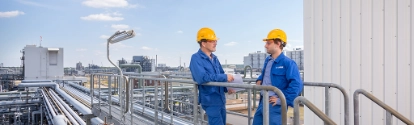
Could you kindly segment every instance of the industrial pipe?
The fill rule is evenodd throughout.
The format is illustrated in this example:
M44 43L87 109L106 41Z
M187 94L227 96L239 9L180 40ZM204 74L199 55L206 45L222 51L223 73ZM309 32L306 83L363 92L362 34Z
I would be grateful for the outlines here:
M16 87L20 88L33 87L50 87L55 88L59 86L55 83L53 82L41 82L39 83L21 83Z
M81 113L84 115L88 115L92 114L92 111L87 107L76 100L70 96L65 92L63 91L58 87L54 89L56 90L55 91L64 98L72 105Z
M57 94L52 91L49 91L52 96L54 96L55 100L57 100L58 104L63 110L68 117L69 115L69 120L76 125L77 124L86 125L86 124L79 116L79 115L74 112L61 98L59 98Z
M65 117L62 115L57 115L53 117L53 123L56 125L67 125L67 123Z

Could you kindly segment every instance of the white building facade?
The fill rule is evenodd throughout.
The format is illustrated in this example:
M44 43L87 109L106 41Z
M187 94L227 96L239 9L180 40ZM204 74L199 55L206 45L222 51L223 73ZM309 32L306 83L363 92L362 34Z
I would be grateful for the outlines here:
M34 45L28 45L23 49L24 55L24 68L25 74L24 79L27 80L37 80L35 79L43 80L47 79L51 80L56 79L62 79L64 75L63 60L63 48L54 48L38 47Z
M309 0L303 0L304 10L304 49L305 60L304 74L306 82L314 82L333 83L341 85L346 91L349 97L349 123L354 125L353 94L357 89L363 89L370 93L412 121L414 121L414 68L412 65L414 61L414 33L413 29L414 25L413 19L414 15L413 2L409 0ZM364 96L360 95L359 105L360 109L360 125L381 125L385 124L386 115L383 109ZM340 92L335 89L331 89L330 93L331 97L330 116L332 120L338 124L344 125L344 99ZM325 93L324 88L318 87L311 87L305 86L305 97L311 102L324 112L325 106ZM304 125L319 125L323 124L322 120L305 107ZM395 117L392 118L393 125L406 125Z

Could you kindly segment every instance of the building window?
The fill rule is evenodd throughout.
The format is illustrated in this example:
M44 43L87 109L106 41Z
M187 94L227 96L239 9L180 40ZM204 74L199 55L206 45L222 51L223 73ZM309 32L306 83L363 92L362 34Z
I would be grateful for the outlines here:
M58 51L49 51L49 64L52 65L57 65L57 61L58 63L57 59Z

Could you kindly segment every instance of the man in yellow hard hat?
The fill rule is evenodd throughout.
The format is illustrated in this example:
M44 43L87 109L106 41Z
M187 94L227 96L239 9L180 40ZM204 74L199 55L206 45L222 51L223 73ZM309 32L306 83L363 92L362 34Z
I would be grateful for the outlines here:
M200 50L191 56L190 69L192 76L193 80L198 83L199 94L198 96L199 102L204 110L205 110L208 117L208 121L210 125L226 125L226 110L225 106L226 102L225 94L223 93L227 92L230 94L234 93L234 90L230 89L229 90L225 87L211 86L207 86L201 85L210 82L230 82L234 80L233 75L229 74L224 74L224 71L217 57L212 52L216 52L217 41L218 39L212 29L206 27L199 30L197 36L197 42L200 46Z
M295 62L289 58L285 56L282 52L287 43L287 37L284 31L280 29L275 29L270 31L267 37L262 40L266 42L265 46L267 53L271 55L267 57L264 62L264 66L261 74L256 81L256 85L269 86L273 86L278 88L282 91L286 98L287 105L293 107L294 100L299 94L302 90L303 86L298 68ZM274 125L282 125L281 112L281 104L280 100L277 95L273 92L269 90L269 103L264 103L269 106L269 124ZM261 91L260 102L253 119L253 125L263 125L263 115L262 110L263 104L262 100L264 91Z

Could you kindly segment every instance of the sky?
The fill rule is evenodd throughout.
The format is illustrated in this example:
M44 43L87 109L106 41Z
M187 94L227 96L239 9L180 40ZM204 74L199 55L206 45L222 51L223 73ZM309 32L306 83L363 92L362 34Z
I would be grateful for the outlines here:
M188 0L70 0L1 0L0 5L0 62L6 67L21 65L21 50L27 45L41 45L45 47L59 47L64 48L64 67L75 67L77 62L82 62L84 66L91 63L101 66L112 66L106 58L106 39L117 31L121 30L135 30L136 37L110 45L110 57L112 61L119 60L124 57L129 63L133 56L145 55L155 59L157 54L157 64L164 63L168 66L188 65L192 54L198 51L199 46L196 40L197 31L203 27L208 27L214 30L219 39L215 53L222 64L243 64L243 56L256 51L265 52L263 40L272 29L279 28L285 31L287 35L288 49L295 47L303 47L303 0L273 0L251 1L229 0L212 0L208 1Z

